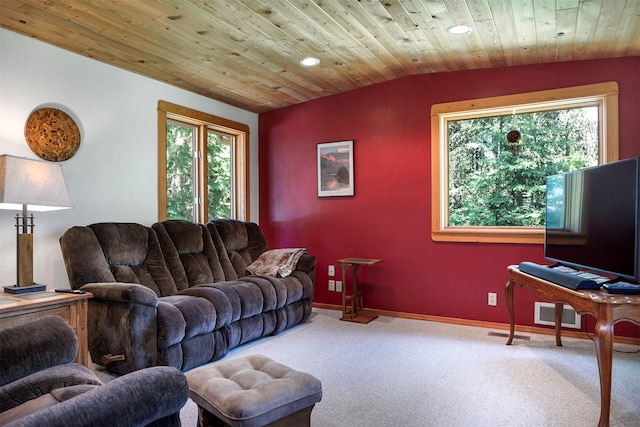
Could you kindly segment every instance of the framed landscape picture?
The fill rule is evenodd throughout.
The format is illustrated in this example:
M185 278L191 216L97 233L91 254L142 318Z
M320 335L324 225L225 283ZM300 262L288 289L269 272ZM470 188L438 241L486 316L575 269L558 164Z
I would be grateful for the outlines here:
M318 197L343 196L354 196L354 171L353 148L353 140L349 141L344 141L325 143L321 143L317 145L317 162L318 184Z

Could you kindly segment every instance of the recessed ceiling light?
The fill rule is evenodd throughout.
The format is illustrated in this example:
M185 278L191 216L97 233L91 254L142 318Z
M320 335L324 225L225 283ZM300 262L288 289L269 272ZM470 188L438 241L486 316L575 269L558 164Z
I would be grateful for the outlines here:
M300 61L300 65L307 67L312 67L316 66L320 64L320 60L318 58L312 57L308 57L306 58L305 58Z
M455 35L465 35L471 33L472 29L471 27L464 25L455 25L453 26L448 28L447 30L450 34Z

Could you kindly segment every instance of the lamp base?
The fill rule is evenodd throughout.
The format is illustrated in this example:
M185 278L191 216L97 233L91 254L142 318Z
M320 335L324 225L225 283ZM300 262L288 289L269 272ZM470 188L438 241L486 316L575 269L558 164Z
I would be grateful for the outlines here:
M40 284L35 284L27 286L18 286L16 285L4 287L4 293L18 294L34 292L45 291L46 289L46 285Z

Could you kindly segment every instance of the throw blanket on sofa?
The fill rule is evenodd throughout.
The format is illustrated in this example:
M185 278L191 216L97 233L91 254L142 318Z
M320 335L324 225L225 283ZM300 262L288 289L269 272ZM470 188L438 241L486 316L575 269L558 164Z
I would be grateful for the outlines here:
M303 248L292 248L288 249L279 249L269 250L263 253L252 263L247 268L247 273L253 275L267 275L277 277L287 277L295 270L297 263L301 256L308 252Z

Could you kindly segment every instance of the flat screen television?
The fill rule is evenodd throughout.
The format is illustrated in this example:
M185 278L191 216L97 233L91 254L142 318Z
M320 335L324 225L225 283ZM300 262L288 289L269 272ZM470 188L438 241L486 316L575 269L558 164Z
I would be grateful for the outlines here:
M546 259L570 267L601 273L628 281L639 282L640 184L640 157L638 157L551 176L547 178L546 218L544 254Z

